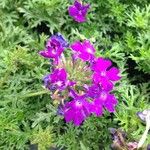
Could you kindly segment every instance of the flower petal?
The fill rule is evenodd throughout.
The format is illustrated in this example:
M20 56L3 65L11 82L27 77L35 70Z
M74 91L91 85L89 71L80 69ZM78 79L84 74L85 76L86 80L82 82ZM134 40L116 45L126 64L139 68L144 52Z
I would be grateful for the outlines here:
M51 58L51 56L49 52L50 51L44 50L42 51L40 51L39 54L44 57L47 58Z
M75 16L78 14L78 11L76 7L74 6L70 6L68 10L70 16L74 17Z
M72 89L70 89L69 92L69 96L70 96L75 99L79 97L78 96L74 90Z
M83 122L85 118L84 118L83 114L79 111L75 111L77 112L74 112L74 120L73 120L75 125L78 126Z
M119 80L121 77L118 76L119 73L119 69L115 68L117 67L113 67L109 70L108 70L107 74L110 80L115 81Z
M108 67L110 67L112 64L110 60L105 59L101 57L100 57L93 63L92 68L93 70L97 72L106 71Z
M90 54L93 54L94 56L95 50L95 49L92 44L91 44L89 40L84 40L83 45L83 49L81 50Z
M79 14L75 16L74 17L75 21L79 22L80 23L87 21L86 20L85 15L84 17L81 13L81 15Z
M79 41L74 42L71 46L70 46L72 50L77 52L82 50L83 46L82 48L82 43Z
M67 73L65 69L60 69L59 73L58 74L60 80L65 81L67 78Z
M118 102L117 101L115 97L113 96L115 95L109 95L107 100L105 101L104 105L106 109L110 112L115 112L115 107Z
M100 85L103 90L105 90L109 91L113 89L113 83L110 81L105 77L100 76L99 73L97 73L97 72L93 74L92 78L94 83Z
M117 105L118 102L116 98L113 94L110 94L108 98L110 100L108 101L115 105Z
M96 116L102 116L103 112L103 109L101 100L97 99L96 99L91 103L90 107L90 111L91 113L95 113Z
M88 10L89 10L90 6L90 4L87 4L87 6L86 4L82 10L82 13L84 17L86 15Z
M79 11L82 7L82 4L76 0L74 3L74 5Z
M78 55L80 59L81 58L83 61L87 61L91 59L92 58L90 54L86 53L82 53Z
M67 109L67 113L66 111L64 115L66 122L69 122L73 120L73 112L70 108L68 111Z

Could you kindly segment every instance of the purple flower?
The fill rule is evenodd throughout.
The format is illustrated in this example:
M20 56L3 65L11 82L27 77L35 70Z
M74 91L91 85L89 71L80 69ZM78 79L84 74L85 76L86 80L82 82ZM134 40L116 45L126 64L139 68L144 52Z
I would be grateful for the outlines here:
M110 90L112 90L113 86L113 85L112 81L116 81L120 79L120 76L117 74L119 74L119 70L115 67L111 67L112 64L110 60L107 60L103 58L98 58L92 65L92 70L94 71L93 75L92 79L93 77L93 81L95 84L99 84L103 87L102 88L109 91Z
M101 91L100 96L97 100L98 102L99 100L99 104L103 105L108 111L112 113L113 112L115 112L115 106L116 106L118 102L114 95L109 93L106 91Z
M86 97L90 99L91 100L92 100L90 108L91 113L95 113L98 116L102 115L103 111L102 113L102 107L105 107L109 112L113 112L115 111L115 107L117 103L117 101L114 95L109 93L108 91L101 89L101 87L95 84L91 85L93 86L87 87L89 86L85 87L86 91Z
M87 12L90 7L90 5L89 4L85 5L84 5L76 0L74 3L74 5L70 6L68 10L69 11L69 15L72 17L73 17L74 20L80 23L87 21L86 20L86 16Z
M77 95L72 89L71 93L71 97L72 95L73 100L69 102L66 102L64 108L64 115L66 122L70 122L73 121L73 123L77 126L78 126L90 115L89 108L89 102L86 101L85 96L81 96Z
M68 44L67 42L62 35L58 33L58 34L51 36L48 41L47 41L45 50L39 52L40 55L46 58L52 58L56 60L54 61L58 61L58 60L61 54L64 50L67 46L68 48Z
M95 84L94 84L90 86L84 86L86 90L87 97L95 99L95 98L99 98L101 90L100 86L99 86Z
M90 103L89 109L90 113L95 113L96 116L102 116L103 112L103 107L101 101L98 99L96 99Z
M90 60L94 59L95 50L93 46L90 42L89 40L85 40L82 42L78 41L74 43L71 45L71 49L72 49L76 58L79 58L83 60L84 61L92 61Z
M60 90L64 90L66 87L68 82L67 81L67 73L65 69L55 69L52 74L49 74L44 77L44 84L47 89L48 87L48 89L53 91L54 90L58 90L56 89Z
M50 59L51 65L52 65L50 69L51 73L45 76L43 79L45 87L50 90L52 95L52 99L57 100L60 104L57 110L57 114L64 116L66 122L73 122L77 127L88 117L93 114L97 116L102 116L104 107L110 112L114 112L117 104L117 100L114 95L109 92L113 87L113 81L116 81L120 79L119 75L119 71L116 67L112 67L111 61L103 58L95 58L95 47L91 44L89 40L84 40L83 42L77 41L73 43L70 47L72 51L71 55L72 59L66 59L63 53L64 49L68 47L68 44L61 34L57 34L50 37L46 44L45 50L39 52L40 55L46 58ZM77 12L77 14L73 16L76 19L80 19L80 22L84 20L87 11L89 7L89 5L84 6L76 0L74 6L70 6L69 11L73 13ZM76 93L74 89L76 89L79 94ZM84 72L80 75L80 72Z

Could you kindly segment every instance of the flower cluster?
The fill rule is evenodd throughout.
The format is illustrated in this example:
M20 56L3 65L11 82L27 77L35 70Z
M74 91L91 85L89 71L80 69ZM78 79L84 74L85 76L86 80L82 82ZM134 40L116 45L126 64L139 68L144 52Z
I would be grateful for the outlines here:
M115 107L117 104L117 100L114 95L111 91L113 90L115 81L120 80L119 71L117 68L113 66L111 61L102 57L96 58L95 53L96 50L89 40L79 41L74 42L70 46L61 34L56 34L48 39L45 50L39 52L40 55L51 60L52 64L51 73L47 75L43 78L45 87L50 90L53 100L59 102L58 113L64 116L66 122L72 122L77 126L81 124L86 118L93 114L97 116L103 116L103 110L105 109L112 113L115 111ZM72 51L65 58L64 51L67 48Z

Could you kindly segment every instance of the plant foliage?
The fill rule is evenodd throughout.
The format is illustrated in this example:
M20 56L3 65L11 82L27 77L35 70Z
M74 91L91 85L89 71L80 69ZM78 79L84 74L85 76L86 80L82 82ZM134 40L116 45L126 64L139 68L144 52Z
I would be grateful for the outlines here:
M148 0L98 0L100 1L91 0L87 1L91 4L86 23L80 24L74 22L67 12L67 7L72 4L72 1L62 0L0 0L0 64L0 149L14 150L29 149L29 144L38 143L40 150L45 150L49 147L59 147L60 149L75 150L95 150L104 149L109 150L111 141L108 128L113 127L125 129L129 136L129 140L138 140L144 131L145 127L137 117L136 112L149 108L150 103L149 100L150 84L149 80L150 66L150 5ZM56 115L56 106L52 104L50 97L49 91L43 88L42 81L43 74L48 73L49 62L43 59L38 55L38 51L44 48L45 42L50 35L57 32L61 32L70 41L87 38L93 42L97 51L97 55L109 58L120 68L122 76L121 80L114 91L118 97L119 103L115 114L106 114L100 118L92 117L86 120L82 126L74 128L73 124L66 124L61 116ZM150 142L149 136L146 142Z

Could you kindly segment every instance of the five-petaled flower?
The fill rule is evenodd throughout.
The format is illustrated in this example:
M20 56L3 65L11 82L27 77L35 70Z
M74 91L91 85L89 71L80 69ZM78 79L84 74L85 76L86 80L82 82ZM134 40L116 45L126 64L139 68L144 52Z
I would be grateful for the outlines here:
M72 17L73 17L74 20L80 23L87 21L86 20L86 15L88 11L88 10L90 7L90 5L88 4L84 5L80 2L76 0L75 0L74 5L71 5L68 10L69 11L69 15Z
M103 89L107 90L109 91L113 89L113 81L118 81L120 78L119 73L119 69L118 69L115 67L111 67L112 65L111 61L103 58L101 56L100 58L96 58L98 59L92 64L91 68L93 71L94 72L92 77L93 81L95 84L99 84L102 88Z
M108 91L103 91L103 89L100 93L100 97L97 99L99 102L100 103L110 112L113 113L111 112L115 112L115 106L116 106L118 102L114 95L107 92Z
M83 60L84 61L92 61L94 58L95 53L95 49L92 44L91 44L89 40L84 40L83 42L77 41L75 42L70 46L72 50L74 53L75 58L79 58Z
M66 122L74 121L72 122L77 126L78 126L90 115L89 108L89 102L87 101L86 100L84 95L81 96L77 94L72 90L71 91L71 96L73 100L72 100L69 102L65 103L64 110L64 115Z

